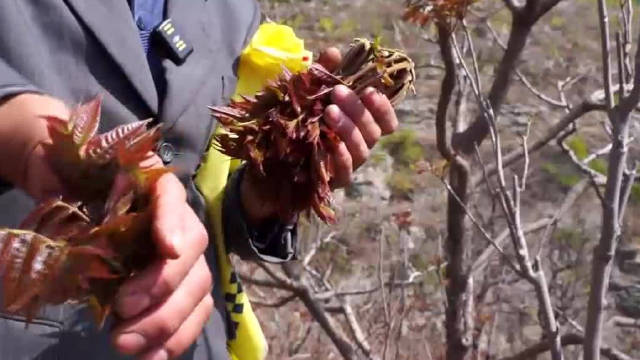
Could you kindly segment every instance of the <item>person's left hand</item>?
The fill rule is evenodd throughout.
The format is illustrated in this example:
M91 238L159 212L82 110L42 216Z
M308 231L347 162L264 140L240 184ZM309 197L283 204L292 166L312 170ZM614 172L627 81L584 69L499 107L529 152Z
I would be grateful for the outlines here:
M377 142L381 136L393 133L399 124L394 110L387 97L373 88L367 88L359 96L347 87L342 85L337 85L332 92L332 104L325 109L324 117L325 121L336 133L342 141L333 152L334 174L331 184L334 189L350 185L352 173L367 160L370 150ZM338 49L333 47L325 50L320 56L318 62L326 68L331 71L337 67L341 60L341 55Z
M152 237L159 249L160 257L150 266L127 281L119 290L114 310L122 320L112 332L113 342L118 351L128 355L134 355L143 360L164 360L178 356L197 340L213 309L213 300L211 296L212 276L203 254L207 246L208 240L206 230L187 202L185 189L176 176L170 173L160 177L151 191L151 205L153 213Z
M347 87L340 84L334 88L331 96L333 104L326 108L324 114L325 121L336 133L342 141L333 149L331 154L334 166L334 175L330 183L333 189L344 187L350 185L352 173L368 159L370 149L377 143L381 136L393 133L399 124L394 110L387 97L373 88L367 88L359 96ZM274 216L277 206L263 201L256 201L260 196L260 191L256 189L249 177L245 176L241 185L242 203L250 224L260 224L263 220ZM331 72L340 64L341 54L337 48L331 47L321 53L318 62Z

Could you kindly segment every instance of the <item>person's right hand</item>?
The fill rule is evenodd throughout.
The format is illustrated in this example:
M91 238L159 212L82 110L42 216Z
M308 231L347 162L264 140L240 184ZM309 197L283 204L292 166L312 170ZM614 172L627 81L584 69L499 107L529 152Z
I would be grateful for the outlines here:
M114 344L119 351L146 359L163 359L177 356L184 351L197 339L213 308L213 301L211 295L212 277L203 254L208 242L207 235L203 225L186 201L185 189L174 174L164 174L151 190L151 200L153 239L158 248L158 257L150 266L128 280L120 289L114 309L122 320L112 332ZM45 118L50 116L68 120L71 112L62 101L46 96L34 94L22 94L0 103L0 177L21 188L37 200L42 200L52 195L64 193L63 180L57 178L45 155L43 144L51 142Z
M135 275L121 286L115 306L115 311L124 320L112 331L113 341L118 350L129 355L134 355L146 360L164 360L178 356L188 348L199 336L213 309L213 300L211 296L212 276L203 254L208 244L207 232L197 216L186 201L186 194L183 186L175 175L169 173L163 175L152 188L151 203L153 218L153 240L162 256L146 269Z

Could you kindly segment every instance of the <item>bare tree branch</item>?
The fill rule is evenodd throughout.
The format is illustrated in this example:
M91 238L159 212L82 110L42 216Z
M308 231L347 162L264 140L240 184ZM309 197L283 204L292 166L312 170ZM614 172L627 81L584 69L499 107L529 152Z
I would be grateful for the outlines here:
M503 0L503 1L508 9L513 13L518 13L520 10L521 12L522 5L516 3L516 0Z
M470 346L464 337L465 333L463 326L466 323L464 319L465 299L468 290L467 257L469 239L466 233L465 219L466 215L465 209L468 199L469 166L463 159L456 157L452 164L449 175L450 186L453 191L449 193L447 209L447 230L448 236L445 247L448 255L446 271L448 282L446 289L447 298L446 321L447 343L447 358L451 360L461 360L465 358ZM455 198L452 193L456 194Z
M469 218L474 225L482 235L485 240L489 243L491 249L501 255L506 264L515 272L518 274L520 273L520 269L514 264L510 257L506 254L501 245L499 241L508 238L505 236L501 239L501 237L494 241L492 238L473 215L462 201L455 193L451 186L444 179L440 179L451 196L459 203L462 208L464 212ZM474 275L473 266L472 267L472 271L470 275Z
M270 280L261 279L257 279L251 276L246 275L238 272L238 276L243 283L259 286L261 287L274 288L290 291L294 291L296 289L293 287L289 284L283 283Z
M359 348L360 348L367 357L371 357L371 348L367 341L363 332L357 320L352 308L349 304L347 299L343 299L342 309L354 339Z
M632 110L637 106L640 101L640 51L637 51L635 57L635 66L634 73L633 88L628 96L620 100L620 120L623 120L628 117Z
M562 99L559 101L552 98L546 95L532 85L528 79L524 76L520 70L516 68L514 71L518 78L527 89L537 97L541 100L550 105L557 107L565 108L568 105L564 99ZM508 48L501 39L489 21L485 21L485 25L489 30L494 40L498 46L505 50Z
M420 279L413 278L405 281L387 281L382 284L384 285L379 284L369 288L349 290L331 290L314 294L314 298L321 301L328 300L332 298L337 298L368 295L378 291L382 288L387 287L393 288L396 287L406 287L420 285L423 281ZM447 264L444 264L440 266L434 266L426 270L436 271Z
M252 305L256 305L258 307L265 307L278 308L283 306L296 299L297 297L294 293L293 295L289 295L276 300L273 302L269 302L253 298L251 300Z
M332 241L336 233L332 231L327 235L323 237L318 234L318 238L312 245L310 249L305 256L302 262L304 266L307 266L315 255L318 249L323 245Z
M539 18L552 9L560 0L527 0L522 10L512 12L513 17L511 30L504 55L496 71L496 75L487 99L490 106L497 115L502 105L510 88L512 75L523 51L532 28ZM489 134L489 128L483 114L477 117L471 125L463 132L454 134L452 141L452 146L455 151L467 155L472 154L475 147L480 145Z
M295 291L296 294L304 304L309 312L319 324L334 344L340 353L345 359L349 360L358 358L355 350L353 346L346 336L340 331L338 326L334 322L319 303L314 300L311 290L306 286L298 286ZM295 278L295 274L291 264L289 263L282 264L282 269L289 278Z
M496 249L495 246L489 246L483 250L483 252L476 258L471 267L471 276L478 276L483 271L490 261L491 256L495 253ZM523 225L523 232L526 234L540 230L549 225L552 221L552 219L541 219L532 223ZM494 241L497 246L501 246L509 238L510 234L509 230L506 229L498 235Z
M541 149L551 141L557 137L565 128L589 112L598 110L603 112L605 109L604 105L598 104L588 100L575 107L560 120L545 131L544 135L529 145L528 150L530 154ZM518 148L503 156L503 165L507 167L523 159L525 155L522 148ZM494 176L497 172L496 164L489 164L487 167L487 176ZM476 188L483 179L482 174L475 176L472 181L473 187Z
M551 236L561 217L565 214L568 209L572 207L575 202L579 197L585 190L589 182L585 178L573 186L569 191L565 197L562 203L546 227L539 244L536 256L541 256L542 250L550 240Z
M480 74L477 57L475 49L466 21L463 18L462 22L462 27L464 31L466 40L469 45L469 48L471 55L474 72L475 82L478 92L482 94L482 86Z
M514 16L511 31L507 45L507 49L497 69L495 78L489 93L488 100L493 110L497 113L501 107L510 87L512 74L518 60L524 48L531 29L532 24L528 24L518 16ZM472 154L476 146L479 146L489 133L488 125L482 114L463 132L455 134L452 138L452 146L458 152L465 154Z
M519 266L518 274L526 280L533 286L538 302L544 329L551 352L553 360L563 360L563 355L560 340L559 328L556 322L545 274L542 268L540 257L536 257L532 261L529 255L528 247L521 222L520 197L523 187L519 186L519 179L517 175L513 176L512 192L510 194L506 187L504 172L502 161L500 136L497 130L495 118L491 109L488 109L488 126L496 162L499 189L498 194L507 223L511 238L515 251L515 257ZM528 148L523 145L523 152Z
M381 292L381 296L383 304L384 313L385 319L385 323L389 327L390 320L390 316L388 302L386 297L384 284L383 273L384 247L385 236L384 227L381 227L378 242L379 246L378 259L378 274L379 288Z
M588 304L586 328L584 344L584 360L598 360L600 354L605 298L608 287L613 257L621 231L620 227L621 221L620 215L622 212L620 207L622 199L624 171L627 165L630 112L640 103L640 50L636 50L633 88L628 96L621 99L618 105L614 107L611 92L608 44L608 21L605 0L599 0L598 6L601 28L603 59L605 70L609 72L605 77L605 83L609 88L607 95L607 99L609 107L608 116L612 129L612 146L609 157L603 207L601 233L598 245L594 248L591 278L591 290Z
M452 160L453 152L448 144L447 131L447 114L449 106L455 86L456 78L456 67L454 61L453 52L451 44L451 33L447 26L441 24L438 28L438 42L445 69L445 75L441 84L441 89L436 112L436 135L437 147L442 157L448 161Z
M635 319L627 317L619 316L615 316L609 320L608 323L614 326L625 327L637 328L640 329L640 319Z
M621 222L624 219L625 211L627 207L629 198L631 194L632 188L637 178L638 163L637 161L634 165L633 169L624 172L623 179L621 194L620 207L620 218Z
M579 170L589 177L591 181L594 185L596 191L600 191L599 190L598 186L604 185L606 181L606 177L593 169L588 165L588 163L578 158L574 151L565 144L565 139L571 135L575 131L567 131L563 136L559 137L557 141L560 148L567 154L570 159L576 166Z

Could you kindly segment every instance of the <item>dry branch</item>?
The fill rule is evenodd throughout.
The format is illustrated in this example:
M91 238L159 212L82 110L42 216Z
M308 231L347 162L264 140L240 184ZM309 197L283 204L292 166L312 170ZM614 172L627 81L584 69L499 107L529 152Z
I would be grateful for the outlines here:
M614 106L611 85L611 76L609 46L609 30L606 4L604 0L599 0L598 5L602 43L605 91L609 109L608 116L612 131L612 145L609 157L603 205L601 233L599 243L594 249L590 293L587 312L587 318L584 343L584 360L598 360L600 355L605 299L612 267L612 260L621 231L620 205L626 203L626 199L621 196L624 192L623 185L624 171L627 165L630 112L637 107L640 100L640 49L636 52L633 87L628 96L621 98L618 104Z
M528 148L529 154L533 153L541 149L560 134L563 130L586 114L593 111L602 111L606 110L604 104L599 104L590 100L585 100L577 106L573 107L571 111L563 116L560 120L545 131L544 135L530 144ZM522 148L519 147L503 156L503 165L507 167L523 159L525 154ZM495 164L491 164L487 166L487 175L491 177L495 175L497 171ZM483 179L481 174L473 177L472 183L474 188L478 186Z

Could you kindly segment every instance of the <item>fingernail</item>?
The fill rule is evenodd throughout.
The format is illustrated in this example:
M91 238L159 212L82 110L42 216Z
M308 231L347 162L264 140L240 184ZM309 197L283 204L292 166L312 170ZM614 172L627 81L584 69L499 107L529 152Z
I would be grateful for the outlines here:
M377 93L377 90L372 87L367 87L362 93L362 97L368 97L374 94L375 93Z
M149 296L145 294L139 293L132 294L118 297L116 303L116 310L118 314L122 317L126 319L134 316L140 313L144 310L149 306L151 301Z
M333 92L335 97L334 96L334 101L337 99L345 98L348 94L350 90L349 88L343 85L336 85Z
M325 119L333 130L339 127L341 122L340 117L340 109L336 106L338 105L330 105L326 108L327 114L327 116L325 116Z
M126 354L133 354L139 352L145 348L147 343L146 338L139 334L140 333L130 332L131 333L126 333L116 336L114 343L117 348L122 352Z
M157 351L149 354L149 355L143 357L142 360L168 360L169 357L167 351L163 349L161 349Z

